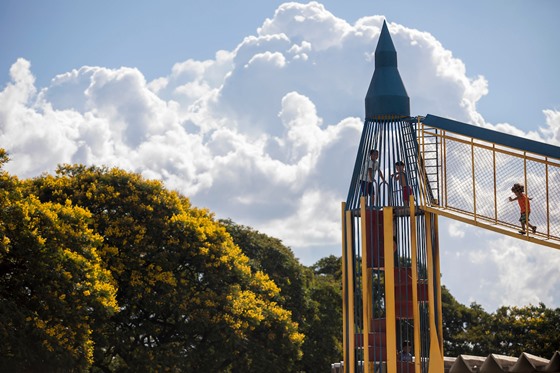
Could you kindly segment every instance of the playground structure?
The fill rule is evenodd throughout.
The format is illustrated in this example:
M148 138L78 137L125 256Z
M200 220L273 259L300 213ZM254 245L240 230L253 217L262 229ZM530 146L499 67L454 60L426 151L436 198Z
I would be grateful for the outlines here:
M527 241L560 249L560 194L551 192L549 186L560 182L560 148L431 115L411 117L408 97L397 68L396 52L385 21L375 53L375 70L365 99L366 115L347 199L342 205L343 327L344 372L444 372L444 363L438 230L438 217L443 216ZM520 235L519 204L508 199L515 182L524 185L526 194L532 198L530 222L537 227L536 233L528 229ZM401 350L405 341L411 345L410 354L403 354ZM368 177L368 168L376 161L373 174ZM371 158L371 149L379 152Z

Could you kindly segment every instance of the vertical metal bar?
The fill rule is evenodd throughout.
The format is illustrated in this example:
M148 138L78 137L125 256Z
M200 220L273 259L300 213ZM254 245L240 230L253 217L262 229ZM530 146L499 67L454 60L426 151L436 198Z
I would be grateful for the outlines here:
M439 337L440 350L443 351L443 334L442 309L441 286L441 270L440 266L439 243L439 231L438 216L437 214L433 214L434 223L432 228L434 233L435 242L431 242L434 249L434 269L436 290L437 294L435 296L437 301L438 307L436 310L439 316L439 321L438 325Z
M474 151L474 138L471 138L471 162L472 176L473 208L473 215L475 222L477 221L477 217L476 200L477 200L476 195L476 185L475 172Z
M436 166L436 185L438 186L437 203L438 204L442 203L442 196L443 192L441 182L443 179L442 163L441 156L443 156L443 141L441 135L441 131L437 129L434 129L435 137L435 142L436 142L435 146L436 154L435 158ZM439 140L439 145L438 143Z
M444 185L443 186L442 191L443 195L444 205L443 207L447 208L448 204L448 199L447 194L448 196L447 183L447 159L446 155L447 151L447 138L446 131L442 131L442 145L443 149L442 154L443 154L442 167L443 174L442 177Z
M523 152L524 170L524 176L525 194L526 198L525 199L525 209L526 213L525 222L525 235L528 239L529 235L529 215L530 215L528 207L529 203L529 191L527 175L527 155L526 151Z
M342 294L343 338L343 351L344 371L348 373L348 354L349 342L348 344L349 337L347 328L348 318L348 279L346 276L348 263L347 252L347 247L346 220L345 215L346 203L342 202L341 210L342 236Z
M417 118L417 139L420 139L421 147L419 145L418 150L419 154L417 155L417 159L419 174L419 179L418 183L420 192L419 194L423 200L423 205L428 205L428 190L427 192L428 184L426 170L426 153L425 145L426 141L425 134L425 127L421 124L419 116ZM422 180L422 186L424 187L420 188L420 180Z
M413 317L414 335L414 356L416 357L415 362L421 362L421 353L420 349L421 345L420 316L418 306L418 268L416 222L415 205L414 196L410 196L410 228L411 246L411 270ZM421 365L419 363L415 365L415 372L420 373L420 369Z
M549 192L549 185L548 164L548 157L545 157L545 171L546 185L546 207L547 225L546 230L547 234L547 238L551 237L550 236L550 202L549 197L550 199Z
M347 333L349 337L348 340L348 353L344 362L344 368L347 373L355 373L355 336L354 313L354 283L353 260L354 262L352 243L353 243L352 226L352 220L351 211L346 211L346 247L347 271L348 307L347 317L348 321L348 326Z
M497 214L497 178L496 171L497 173L496 162L496 151L495 144L493 144L493 152L492 150L493 158L493 167L494 173L493 171L494 179L494 221L496 224L498 219Z
M435 294L434 290L435 286L435 280L433 252L432 219L433 214L425 211L426 228L425 233L426 237L428 284L429 330L430 337L429 372L444 372L443 350L440 349L439 339L436 328L435 319L436 310L435 309Z
M395 289L394 270L395 265L394 261L393 246L393 239L384 239L385 276L386 322L386 337L387 359L387 372L396 372L397 367L396 332ZM383 217L384 237L393 237L393 207L385 207L383 211Z

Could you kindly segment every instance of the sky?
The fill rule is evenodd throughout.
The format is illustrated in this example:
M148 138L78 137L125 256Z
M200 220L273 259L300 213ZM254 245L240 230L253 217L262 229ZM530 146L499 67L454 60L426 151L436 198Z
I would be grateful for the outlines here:
M557 67L560 56L560 2L553 0L526 0L451 2L442 0L285 2L256 0L224 1L137 1L3 0L0 4L0 144L12 157L4 169L24 179L52 171L62 162L115 166L155 179L189 197L193 204L282 240L306 266L341 251L340 209L348 190L364 117L364 100L374 68L373 55L383 20L387 21L398 55L399 70L411 101L411 115L433 114L560 146L560 74ZM548 307L560 307L560 252L443 218L439 221L442 282L461 304L478 303L491 313L501 306L522 306L542 302Z

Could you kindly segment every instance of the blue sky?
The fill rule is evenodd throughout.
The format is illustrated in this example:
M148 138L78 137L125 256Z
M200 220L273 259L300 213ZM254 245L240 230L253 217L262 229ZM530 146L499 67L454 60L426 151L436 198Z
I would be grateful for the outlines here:
M218 218L228 218L282 239L305 265L331 254L340 255L340 202L345 200L364 114L363 102L373 71L372 55L383 19L387 20L398 54L400 72L410 97L412 115L434 114L560 146L560 74L557 67L560 56L560 3L554 0L528 1L354 1L326 0L318 3L269 1L79 1L3 0L0 5L0 143L13 158L5 169L24 178L53 171L59 163L78 163L117 166L159 180L190 197L194 205L211 209ZM440 234L442 250L442 281L464 305L475 301L491 312L501 305L523 305L542 301L548 306L560 306L559 252L443 219Z
M112 67L131 66L139 68L148 80L166 74L174 63L190 58L199 59L213 58L217 50L234 48L245 36L253 34L266 17L272 17L280 1L243 0L239 1L195 1L168 0L163 2L149 1L102 1L90 2L66 0L43 1L39 0L3 0L0 4L0 85L8 80L8 69L18 56L30 60L39 86L46 84L57 74L85 65ZM388 21L429 32L466 64L470 76L483 75L489 80L490 93L479 103L479 109L490 122L507 121L527 130L536 127L542 119L541 108L558 107L560 44L559 2L555 0L506 0L455 2L441 0L415 1L328 0L322 2L329 11L350 22L367 15L384 14Z

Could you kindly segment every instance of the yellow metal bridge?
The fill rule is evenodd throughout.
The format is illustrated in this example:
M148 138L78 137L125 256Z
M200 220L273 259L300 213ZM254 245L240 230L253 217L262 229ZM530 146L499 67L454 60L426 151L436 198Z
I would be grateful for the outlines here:
M434 116L429 114L426 118L418 118L417 131L419 169L422 174L419 183L421 208L432 213L538 244L560 249L560 192L554 187L560 184L560 153L557 147L473 126ZM520 215L518 202L510 201L510 197L515 197L511 190L515 183L523 184L526 195L531 199L530 222L537 227L535 234L528 228L525 234L520 234Z

